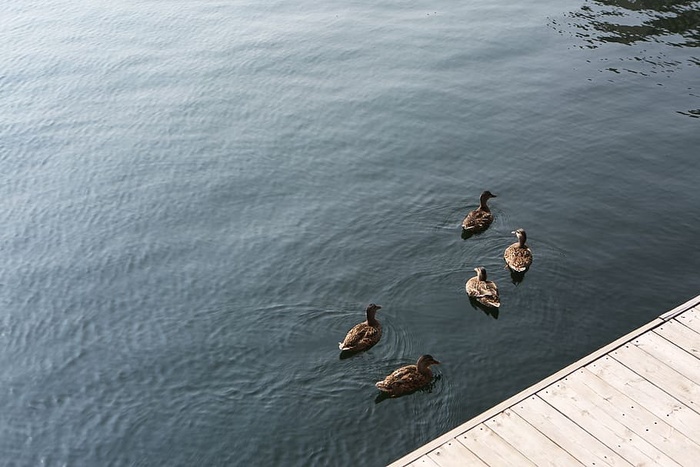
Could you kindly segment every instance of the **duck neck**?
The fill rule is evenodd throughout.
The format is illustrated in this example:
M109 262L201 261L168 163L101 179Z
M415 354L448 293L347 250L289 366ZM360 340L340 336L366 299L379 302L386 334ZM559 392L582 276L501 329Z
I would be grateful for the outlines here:
M376 310L368 310L367 313L367 321L370 326L375 326L379 324L379 323L376 319Z
M432 376L432 372L428 363L420 360L417 364L417 368L419 372L420 373L426 375Z
M527 238L525 233L523 232L525 231L520 231L522 232L517 232L519 233L518 237L519 247L522 248L526 248L526 242Z
M487 198L484 196L483 195L480 199L480 210L488 212L490 212L490 210L488 206L487 205Z

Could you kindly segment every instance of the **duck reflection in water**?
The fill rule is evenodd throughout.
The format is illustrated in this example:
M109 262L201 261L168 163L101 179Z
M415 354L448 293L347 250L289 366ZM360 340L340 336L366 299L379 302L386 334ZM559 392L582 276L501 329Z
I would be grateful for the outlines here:
M510 270L510 275L512 283L517 286L518 285L524 280L526 272L517 272Z
M461 235L461 239L466 240L470 238L474 235L474 232L462 229Z

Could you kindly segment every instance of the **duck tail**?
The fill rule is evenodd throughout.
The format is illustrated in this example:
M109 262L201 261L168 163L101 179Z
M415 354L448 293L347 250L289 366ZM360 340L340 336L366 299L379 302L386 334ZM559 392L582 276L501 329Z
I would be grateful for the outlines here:
M375 387L380 390L386 392L388 391L388 389L385 384L384 381L380 381L375 383Z

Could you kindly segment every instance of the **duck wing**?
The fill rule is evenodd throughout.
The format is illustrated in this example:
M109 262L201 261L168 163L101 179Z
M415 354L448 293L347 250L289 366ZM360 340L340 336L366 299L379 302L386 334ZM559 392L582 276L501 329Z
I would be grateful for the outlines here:
M480 281L477 277L472 277L467 282L465 287L468 295L484 305L496 308L500 307L500 300L497 285L491 281Z
M480 296L476 297L478 301L487 306L496 308L500 307L500 301L499 294L497 286L494 282L490 281L480 281Z
M382 333L382 329L379 323L375 326L371 326L365 321L354 326L347 334L343 341L339 345L339 350L365 350L373 346L380 340Z
M382 381L377 382L375 385L379 390L395 395L403 394L417 389L430 382L430 377L419 372L416 365L409 365L396 370L389 375Z
M477 277L471 277L466 283L465 287L467 294L471 297L475 297L479 295L480 294L479 287L479 282L480 282Z
M462 223L462 228L467 231L474 232L480 232L486 229L493 222L493 216L491 212L480 209L482 208L478 208L468 213L468 214L464 219Z
M507 247L504 253L504 259L510 269L516 272L523 272L527 270L532 263L532 251L527 247L520 247L518 242Z

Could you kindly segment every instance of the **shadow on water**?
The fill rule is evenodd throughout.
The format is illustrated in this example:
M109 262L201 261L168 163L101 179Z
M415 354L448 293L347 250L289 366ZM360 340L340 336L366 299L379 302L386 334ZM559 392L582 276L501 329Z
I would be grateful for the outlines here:
M488 231L488 228L481 231L473 231L469 230L461 229L461 237L463 240L467 240L475 236L478 236Z
M339 359L342 360L348 359L362 352L360 351L346 350L342 350L339 355Z
M468 231L464 229L461 229L461 238L464 240L466 240L472 237L475 234L471 231Z
M527 272L527 270L522 272L517 272L512 270L508 268L509 270L512 283L517 286L518 285L523 281Z
M475 309L481 310L488 316L490 316L495 319L498 319L499 313L499 308L490 307L483 304L479 302L473 297L468 297L471 305Z
M378 404L382 402L387 399L397 399L401 397L409 396L409 395L421 392L428 393L432 393L435 388L438 381L441 380L442 376L441 374L437 374L432 380L429 384L423 387L407 393L394 397L385 392L380 391L376 397L374 403Z

